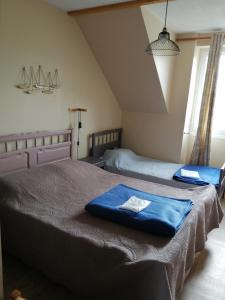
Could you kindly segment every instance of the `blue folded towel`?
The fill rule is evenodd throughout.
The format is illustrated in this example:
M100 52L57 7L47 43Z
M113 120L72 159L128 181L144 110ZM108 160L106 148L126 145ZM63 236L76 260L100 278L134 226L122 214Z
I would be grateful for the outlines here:
M218 168L208 167L204 166L186 165L185 165L176 172L173 177L176 180L181 181L192 184L199 185L203 185L212 184L218 187L220 178L220 169ZM198 172L200 178L194 178L183 176L181 174L181 169Z
M179 199L163 197L140 191L122 184L119 184L107 192L94 199L86 205L85 209L92 214L101 217L105 218L118 223L155 234L165 236L173 236L178 230L191 210L193 204L191 200L185 199ZM135 196L141 199L150 201L150 204L140 212L135 212L121 208L120 206L123 205L131 196Z

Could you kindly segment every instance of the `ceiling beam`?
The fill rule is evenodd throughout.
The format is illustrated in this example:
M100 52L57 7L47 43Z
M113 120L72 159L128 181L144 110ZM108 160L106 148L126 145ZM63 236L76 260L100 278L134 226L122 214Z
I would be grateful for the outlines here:
M121 9L125 9L135 7L139 7L143 5L160 3L165 2L167 1L165 0L131 0L133 1L129 1L118 3L105 5L82 9L70 11L67 13L71 16L77 16L86 14L90 14L103 12L108 11ZM175 1L173 0L168 0L171 1Z
M179 42L190 41L205 40L210 40L211 38L211 36L207 35L209 36L201 36L185 37L180 37L176 38L176 41Z

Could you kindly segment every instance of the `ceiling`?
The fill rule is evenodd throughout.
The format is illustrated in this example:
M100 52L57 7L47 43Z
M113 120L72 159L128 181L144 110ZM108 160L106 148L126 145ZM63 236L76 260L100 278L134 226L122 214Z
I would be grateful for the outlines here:
M225 29L225 0L177 0L169 2L168 17L168 21L167 23L169 28L176 33L203 32ZM115 3L124 2L126 1L122 0L45 0L50 4L54 5L66 11L98 6ZM162 20L164 19L165 9L165 2L160 4L156 4L148 5L148 9ZM125 0L128 1L133 1L131 0Z
M92 7L99 6L116 3L125 2L125 0L45 0L50 4L52 4L66 11L75 10ZM126 2L129 1L133 1L131 0L126 0Z
M169 2L168 13L168 19L167 23L169 28L176 33L206 32L211 31L225 29L225 0L177 0L175 1ZM163 4L157 4L149 5L148 8L151 12L163 20L165 13L165 3Z

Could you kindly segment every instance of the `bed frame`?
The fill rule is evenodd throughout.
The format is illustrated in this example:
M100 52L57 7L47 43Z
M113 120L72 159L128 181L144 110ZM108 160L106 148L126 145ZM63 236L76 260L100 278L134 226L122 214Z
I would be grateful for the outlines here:
M97 159L103 156L105 150L110 149L119 148L121 147L122 135L122 128L118 128L116 129L106 130L97 132L92 134L91 137L91 141L92 147L90 153L92 157Z
M23 133L7 135L0 135L0 176L14 172L51 163L58 161L69 159L73 158L74 136L74 132L71 128L70 130L48 131Z
M119 148L121 147L122 133L122 128L117 128L119 129L113 129L97 132L92 134L91 136L92 140L92 144L91 155L96 159L97 159L102 156L107 149ZM217 188L218 195L220 199L222 198L224 193L225 187L225 162L220 169L220 176L219 185Z
M221 166L220 171L220 176L219 185L217 189L220 200L222 197L223 199L225 187L225 163Z

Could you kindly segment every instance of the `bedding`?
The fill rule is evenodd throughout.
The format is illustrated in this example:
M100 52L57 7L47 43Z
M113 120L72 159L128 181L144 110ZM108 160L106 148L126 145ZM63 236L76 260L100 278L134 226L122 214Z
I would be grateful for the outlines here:
M192 189L180 189L112 174L94 166L80 161L64 161L31 169L25 171L5 176L0 179L0 215L2 230L3 248L29 265L38 269L54 281L67 287L82 299L115 300L150 300L174 300L177 291L182 287L186 274L192 266L196 252L201 251L204 247L207 233L214 228L218 227L222 216L222 212L215 189L212 185L202 186ZM173 238L159 237L92 216L84 210L85 205L95 198L106 192L118 184L123 184L141 191L161 196L180 199L190 199L193 203L193 207L182 226Z
M172 180L174 174L184 165L173 163L169 163L157 160L142 156L136 155L132 150L128 149L119 148L117 149L109 150L107 149L104 154L105 168L108 168L122 170L139 173L139 174L148 175L160 178L167 180Z
M174 163L170 163L153 159L146 157L137 155L129 149L119 148L121 149L107 149L104 155L105 169L109 171L124 175L164 184L184 188L190 187L189 184L193 186L198 185L206 185L210 183L218 187L220 178L220 169L216 168L189 165L185 165ZM183 170L194 173L196 178L184 176L181 174ZM199 179L197 175L199 173L200 177Z
M217 187L219 186L220 174L220 169L211 167L188 165L186 165L181 168L174 174L173 178L180 181L197 185L203 185L212 184L216 186ZM185 176L182 172L183 170L197 173L199 175L197 176L189 176L191 175Z
M163 236L173 236L180 228L189 212L191 211L193 203L187 199L179 199L157 196L149 193L145 193L139 190L120 184L103 194L99 196L86 205L86 210L92 214L101 217L129 226L133 228Z

